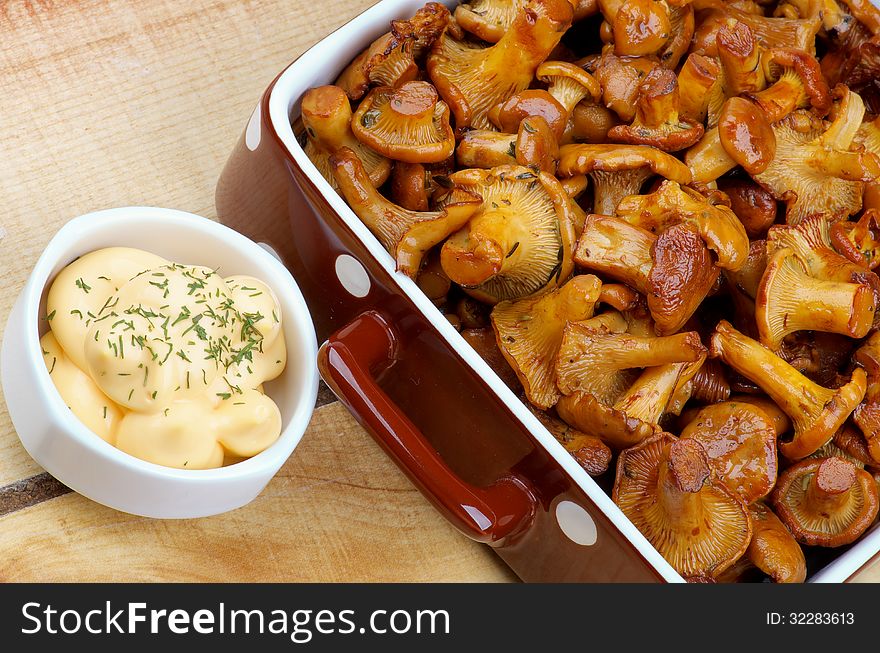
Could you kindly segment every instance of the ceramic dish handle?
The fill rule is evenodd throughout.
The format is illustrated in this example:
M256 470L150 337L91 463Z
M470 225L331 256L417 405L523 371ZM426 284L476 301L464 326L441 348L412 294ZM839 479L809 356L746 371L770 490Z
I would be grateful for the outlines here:
M331 336L318 353L318 364L322 377L344 404L431 502L468 537L484 543L498 543L528 525L535 513L535 499L522 481L513 477L503 477L487 488L476 487L460 479L446 464L420 431L379 386L375 378L394 362L398 339L394 330L378 312L368 310Z

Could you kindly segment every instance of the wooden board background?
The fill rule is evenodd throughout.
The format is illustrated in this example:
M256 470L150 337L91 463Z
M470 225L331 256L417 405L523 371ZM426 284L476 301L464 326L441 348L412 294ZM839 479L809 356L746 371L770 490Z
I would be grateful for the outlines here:
M127 0L1 0L0 19L0 311L3 321L44 245L66 220L88 211L122 205L166 205L214 218L214 187L223 165L264 89L277 73L306 48L371 4L373 0ZM21 447L3 405L0 415L0 581L509 581L515 578L491 550L459 535L429 505L338 403L320 407L295 454L255 503L223 516L188 521L154 521L118 513L75 495L41 471Z
M373 0L16 0L0 0L0 317L4 319L43 247L65 220L88 211L122 205L165 205L214 218L213 191L220 170L267 83L303 50L371 4ZM0 581L511 581L516 579L489 549L461 537L434 511L341 407L323 393L312 423L295 454L257 500L245 508L218 517L184 521L155 521L117 513L71 493L39 468L21 447L3 405L0 409ZM861 577L880 581L880 564Z

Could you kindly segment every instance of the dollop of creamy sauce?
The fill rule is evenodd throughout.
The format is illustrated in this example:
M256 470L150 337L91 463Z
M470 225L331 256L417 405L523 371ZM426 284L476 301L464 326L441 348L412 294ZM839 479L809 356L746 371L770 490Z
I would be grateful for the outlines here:
M177 264L140 249L106 248L84 255L59 272L48 293L46 319L51 328L41 339L44 361L59 392L76 417L104 440L138 458L165 466L187 469L215 468L256 455L278 439L282 419L276 403L263 392L262 384L277 377L284 369L287 357L279 304L272 290L263 281L243 275L223 278L210 268Z

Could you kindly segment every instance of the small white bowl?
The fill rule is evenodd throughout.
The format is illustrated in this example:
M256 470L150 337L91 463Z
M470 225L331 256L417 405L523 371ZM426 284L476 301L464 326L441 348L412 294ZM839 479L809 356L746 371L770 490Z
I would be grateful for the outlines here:
M318 381L316 365L317 343L314 329L304 298L290 273L270 252L232 229L193 214L162 208L128 207L90 213L69 221L49 242L10 312L0 354L0 373L8 411L24 447L36 462L68 487L97 502L128 513L157 518L193 518L225 512L242 506L254 499L293 452L308 425L315 403ZM111 245L139 248L180 263L218 268L223 276L242 274L259 278L271 287L280 302L288 355L287 367L279 378L264 387L279 407L283 425L279 439L266 450L249 459L227 467L208 470L178 470L143 461L115 448L90 431L72 414L57 391L44 365L39 339L45 329L45 296L55 275L77 257Z

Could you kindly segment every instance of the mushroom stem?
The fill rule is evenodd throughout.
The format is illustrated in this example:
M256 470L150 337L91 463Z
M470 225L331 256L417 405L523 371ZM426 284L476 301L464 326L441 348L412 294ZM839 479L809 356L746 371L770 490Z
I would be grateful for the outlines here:
M629 417L635 418L650 424L657 424L665 412L680 377L688 363L671 363L647 368L621 398L615 403L614 408L624 412Z
M838 389L828 389L816 384L758 342L744 335L735 329L723 319L716 327L710 341L710 356L719 357L736 371L762 388L793 421L795 428L795 435L793 441L780 443L780 449L784 455L792 459L800 459L814 452L829 440L864 396L867 384L866 374L862 368L854 368L850 382Z
M737 21L731 26L722 27L717 36L717 45L719 57L723 70L726 89L729 96L735 96L744 93L762 90L766 84L766 80L761 63L760 50L750 28L745 23Z
M676 529L682 532L699 532L703 524L703 503L699 493L711 474L708 458L701 444L694 440L676 440L670 447L666 464L661 464L658 474L658 502Z
M588 174L594 185L594 200L593 212L602 215L613 215L619 202L626 196L638 194L642 186L652 175L650 168L644 167L628 171L610 172L595 170Z
M880 176L880 160L875 154L868 152L836 152L819 150L807 158L808 165L823 174L849 181L863 181L868 182L877 180Z
M791 249L783 248L776 251L769 260L758 291L756 303L756 319L761 342L776 351L785 336L796 331L809 330L836 333L854 338L865 337L872 325L876 306L875 294L872 288L865 284L817 279L807 274Z
M693 176L693 181L707 183L714 181L737 166L736 162L731 158L722 145L719 130L716 126L705 132L704 136L694 145L685 152L685 162L688 166Z
M676 77L671 71L661 70L650 75L640 89L640 93L637 105L636 122L650 128L658 128L666 122L673 122L677 120L679 113L679 91Z
M456 158L459 165L468 168L491 168L501 165L511 165L516 164L516 135L487 130L474 129L466 132L456 148Z
M814 475L810 478L806 493L806 502L810 504L813 510L821 514L835 514L845 507L849 499L847 494L856 482L856 468L851 462L835 457L823 459Z
M694 53L689 55L678 74L679 100L679 111L682 117L701 123L706 119L712 89L718 85L721 70L719 65L715 59Z

